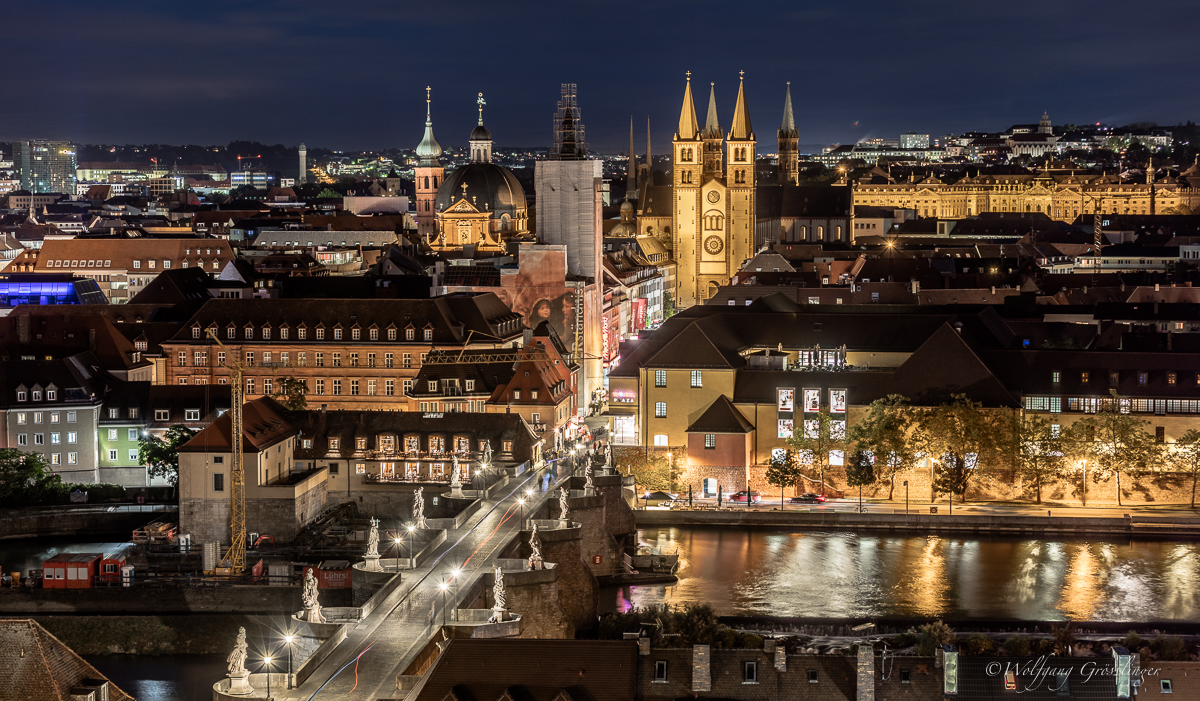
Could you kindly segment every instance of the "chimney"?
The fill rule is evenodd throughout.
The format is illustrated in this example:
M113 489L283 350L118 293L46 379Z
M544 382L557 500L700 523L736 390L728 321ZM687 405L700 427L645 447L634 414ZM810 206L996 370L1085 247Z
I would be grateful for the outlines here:
M523 342L522 347L528 347L532 345L533 337L533 330L526 327L523 331Z
M991 294L994 295L996 294L996 288L995 286L991 286Z
M692 692L707 692L711 691L710 645L693 645L693 659Z
M875 701L874 686L874 662L873 647L870 642L859 642L857 653L857 690L856 701Z
M1154 291L1156 292L1160 292L1161 288L1159 283L1156 283L1154 287Z
M774 666L777 671L782 672L786 672L787 668L786 655L786 647L782 645L777 645L774 650Z
M638 651L640 656L648 656L650 653L650 638L648 637L642 636L638 638Z

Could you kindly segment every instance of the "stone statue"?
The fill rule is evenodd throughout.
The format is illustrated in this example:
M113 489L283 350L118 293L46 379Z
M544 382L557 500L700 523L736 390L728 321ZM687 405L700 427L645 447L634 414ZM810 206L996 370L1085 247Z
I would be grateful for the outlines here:
M503 622L506 618L506 596L502 570L498 565L494 565L494 577L493 596L494 600L493 611L493 615L489 619L489 623Z
M613 466L613 457L611 443L606 443L605 450L605 468L610 470Z
M228 672L230 677L242 675L248 673L244 666L247 658L248 646L246 636L246 629L240 626L235 647L227 657L228 667Z
M595 496L595 488L593 480L594 470L592 461L589 459L585 466L585 481L584 496Z
M324 623L325 619L321 612L321 608L318 599L318 584L313 572L313 568L307 568L303 584L302 601L304 608L303 620L310 623Z
M569 522L570 518L569 493L569 489L565 486L560 488L559 502L560 510L560 520L564 522Z
M486 441L481 462L485 469L491 466L492 460L492 449L490 440Z
M452 487L461 487L461 470L457 454L452 454L452 470L450 483Z
M418 487L414 494L414 505L413 510L416 527L420 529L426 529L428 528L424 512L424 506L423 487Z
M378 550L379 536L378 527L380 522L379 519L373 518L370 521L370 529L368 535L366 557L378 557Z
M543 558L541 552L541 541L539 536L537 523L534 523L530 539L530 545L531 555L529 559L529 563L530 569L542 569Z

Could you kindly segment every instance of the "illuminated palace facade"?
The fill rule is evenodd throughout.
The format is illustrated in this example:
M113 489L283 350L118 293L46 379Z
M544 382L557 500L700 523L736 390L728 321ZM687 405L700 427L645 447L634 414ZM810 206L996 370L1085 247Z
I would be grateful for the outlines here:
M957 219L975 216L987 212L1043 213L1055 220L1074 221L1079 215L1098 212L1112 214L1192 214L1200 205L1200 166L1194 165L1181 175L1147 183L1128 183L1113 175L1101 175L1071 171L1044 170L1027 174L976 174L948 184L933 176L914 182L899 182L877 167L853 185L853 204L914 209L918 216L945 219Z

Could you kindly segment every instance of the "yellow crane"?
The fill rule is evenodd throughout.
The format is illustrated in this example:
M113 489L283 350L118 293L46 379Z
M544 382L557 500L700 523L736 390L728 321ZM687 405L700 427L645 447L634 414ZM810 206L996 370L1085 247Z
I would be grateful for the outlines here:
M243 447L242 377L246 366L242 359L226 347L218 338L214 329L210 327L207 331L208 336L224 351L225 362L221 365L229 370L231 386L231 478L230 515L231 545L214 573L220 575L240 575L246 570L246 542L247 538L245 512L245 480L243 462Z

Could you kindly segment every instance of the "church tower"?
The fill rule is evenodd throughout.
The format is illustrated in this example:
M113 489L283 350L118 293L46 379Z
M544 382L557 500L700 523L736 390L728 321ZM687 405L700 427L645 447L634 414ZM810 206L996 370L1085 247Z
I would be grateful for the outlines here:
M715 95L715 83L710 83L710 94L705 127L702 135L703 143L703 180L715 177L722 177L722 150L723 134L719 124Z
M1053 133L1052 124L1047 111L1044 112L1039 123L1038 133L1048 135Z
M647 117L646 149L644 161L638 165L638 175L639 189L652 185L652 166L651 141L649 117Z
M795 127L789 81L787 86L782 124L778 134L778 183L783 184L796 184L798 179L798 132Z
M744 261L752 257L753 243L755 236L756 138L752 128L744 86L744 71L739 77L739 88L730 130L726 144L726 186L728 190L726 212L726 240L728 271L729 277L740 268Z
M678 266L673 294L677 310L697 304L697 253L699 229L700 189L702 182L702 160L704 144L700 134L688 72L679 122L673 141L672 183L673 187L672 220L673 253Z
M431 112L431 88L427 86L427 115L424 136L416 150L418 161L414 171L417 210L416 215L419 235L426 239L436 236L436 219L435 202L438 189L444 179L444 169L438 160L442 153L442 149L434 137L432 129Z
M481 92L477 96L478 112L478 120L477 125L470 134L469 141L472 163L492 163L492 138L489 130L483 125L482 108L486 104Z

